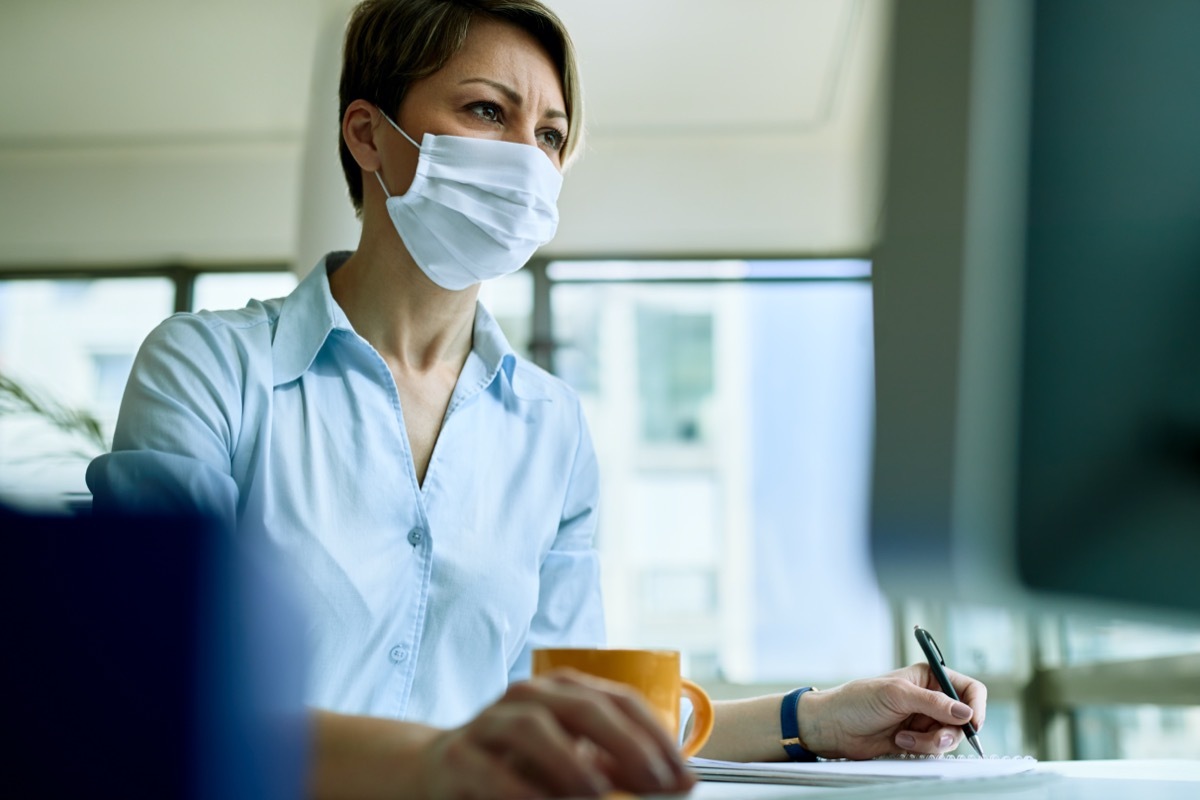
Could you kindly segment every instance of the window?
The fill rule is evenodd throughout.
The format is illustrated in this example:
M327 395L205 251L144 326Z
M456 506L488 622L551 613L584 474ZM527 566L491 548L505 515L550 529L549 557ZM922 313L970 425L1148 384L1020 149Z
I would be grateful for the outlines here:
M601 464L602 504L597 544L602 557L610 642L616 646L669 646L683 651L686 671L721 697L745 696L802 682L823 685L882 672L921 659L909 631L916 622L936 632L953 667L986 679L990 695L985 742L990 753L1054 758L1200 757L1200 628L1193 624L1103 619L968 605L886 600L876 586L866 552L867 477L872 417L871 267L863 261L544 262L484 285L480 295L518 353L537 359L577 389L583 401ZM121 276L99 273L57 278L0 276L0 376L62 409L83 409L99 420L105 442L63 431L0 391L0 494L44 499L83 490L86 461L107 445L133 358L147 333L176 308L232 308L289 293L297 278L281 267L275 270L208 271L165 268Z
M1148 659L1181 654L1200 654L1200 630L1176 625L1154 624L1117 619L1099 619L1068 615L1061 623L1063 662L1070 666L1100 663L1117 659Z
M1194 700L1200 669L1190 660L1155 705L1122 703L1128 661L1200 653L1200 630L1123 622L1090 623L1071 617L973 605L884 600L868 564L865 533L873 367L869 266L861 262L625 262L556 262L543 266L553 348L552 368L581 394L600 458L602 497L599 534L610 641L614 646L668 646L683 650L687 672L723 697L746 696L800 682L822 684L880 673L922 659L909 632L915 622L937 631L953 667L985 679L991 693L985 740L989 753L1049 758L1200 755L1196 748L1200 711ZM1086 663L1116 673L1091 684L1066 671ZM1059 691L1063 683L1086 690L1080 695Z
M510 345L516 353L526 358L530 357L533 340L532 328L533 310L533 281L530 273L525 269L487 282L481 286L479 298L496 320Z
M233 309L244 307L250 299L265 300L286 296L297 285L297 276L291 272L276 271L272 272L226 272L203 273L196 277L192 308L196 310L205 309L210 310Z
M1074 748L1079 759L1131 759L1200 758L1200 707L1188 707L1145 705L1090 705L1081 707L1075 712L1074 727Z
M1200 758L1200 628L1157 622L1088 618L1069 614L1058 622L1059 660L1071 679L1071 687L1084 701L1073 707L1068 717L1070 746L1078 758L1095 759L1134 758ZM1113 685L1137 690L1148 682L1166 705L1144 703L1117 703L1123 695L1113 691Z
M84 474L88 461L108 447L129 373L140 344L155 326L192 297L192 308L237 308L251 298L266 299L287 294L296 284L296 275L283 269L204 272L162 268L113 276L104 272L58 277L0 278L0 373L13 389L0 395L0 496L21 497L36 503L56 505L72 495L87 496ZM54 412L60 419L78 411L99 423L101 440L79 432L79 426L64 428L49 417ZM45 410L34 414L28 402L17 395L26 396Z
M83 279L0 281L0 373L17 384L45 406L85 410L100 422L107 446L131 363L143 339L173 308L173 285L165 278L94 278ZM43 499L86 490L83 475L88 460L104 448L86 437L59 428L6 397L5 412L0 419L0 493Z
M660 262L554 263L548 266L555 370L581 393L600 459L602 498L598 544L603 564L610 641L617 646L671 646L683 649L692 676L745 682L842 680L892 668L895 650L889 608L876 585L866 557L866 513L872 386L872 341L869 266L862 262L708 262L673 264Z
M640 302L635 309L636 363L640 399L639 408L641 439L647 445L669 443L684 445L700 445L713 434L711 416L714 393L713 311L681 312Z

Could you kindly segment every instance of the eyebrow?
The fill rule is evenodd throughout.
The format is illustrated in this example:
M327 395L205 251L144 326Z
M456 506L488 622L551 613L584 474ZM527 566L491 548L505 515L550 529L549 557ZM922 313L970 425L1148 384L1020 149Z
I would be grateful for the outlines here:
M466 78L458 83L461 85L472 83L481 83L490 86L503 94L513 104L519 106L523 104L523 99L521 95L512 88L502 83L482 77ZM568 119L567 114L561 110L552 108L545 111L545 116L553 118Z

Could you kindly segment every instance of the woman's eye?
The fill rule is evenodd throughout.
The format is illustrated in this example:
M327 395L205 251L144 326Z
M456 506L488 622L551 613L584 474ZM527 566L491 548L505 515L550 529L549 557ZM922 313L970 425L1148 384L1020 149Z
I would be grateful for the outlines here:
M477 103L471 106L471 109L475 115L489 122L498 122L501 116L499 107L491 103Z
M544 145L550 149L556 151L560 150L564 144L565 138L564 134L557 130L551 129L540 132L540 137Z

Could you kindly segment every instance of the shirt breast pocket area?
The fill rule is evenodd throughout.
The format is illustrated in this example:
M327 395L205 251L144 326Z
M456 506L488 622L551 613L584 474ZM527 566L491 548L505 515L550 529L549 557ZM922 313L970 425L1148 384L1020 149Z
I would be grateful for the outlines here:
M444 609L446 626L454 628L457 636L477 637L481 640L491 640L494 646L511 656L513 651L519 650L537 608L540 568L545 549L543 537L532 531L523 536L503 535L495 527L489 530L473 527L458 529L434 545L434 560L431 578L433 594L442 594L442 604L431 598L430 609Z

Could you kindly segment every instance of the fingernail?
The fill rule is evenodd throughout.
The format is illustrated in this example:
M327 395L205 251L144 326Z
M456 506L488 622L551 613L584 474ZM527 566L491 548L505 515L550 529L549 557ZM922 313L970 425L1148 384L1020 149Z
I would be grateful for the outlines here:
M973 711L970 706L960 702L952 705L951 711L953 716L958 719L969 720L973 715Z
M953 743L954 739L953 735L944 732L939 739L939 749L948 749Z
M902 733L896 737L896 743L901 747L907 749L912 749L916 744L915 737L910 734Z

